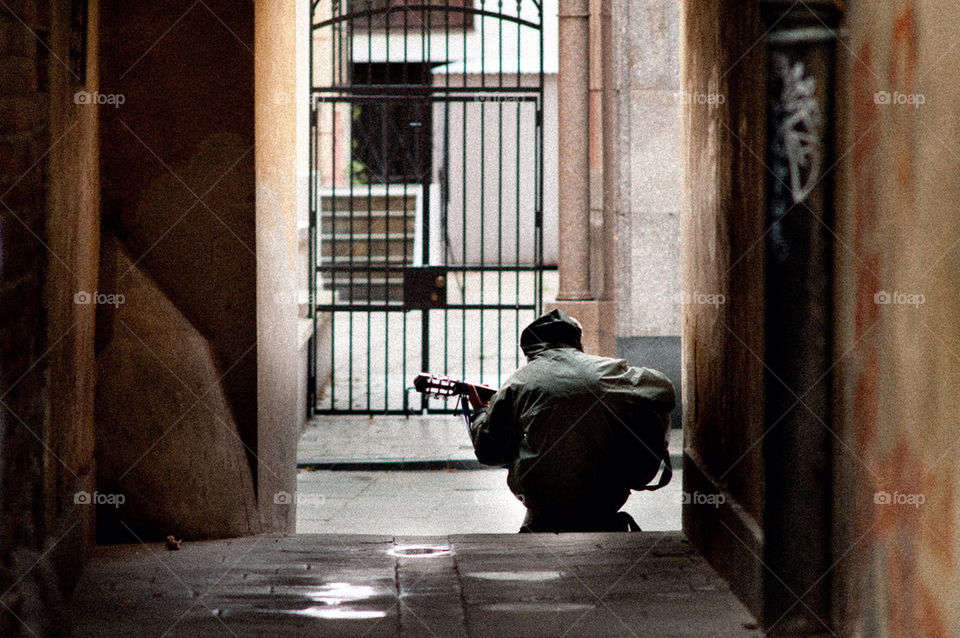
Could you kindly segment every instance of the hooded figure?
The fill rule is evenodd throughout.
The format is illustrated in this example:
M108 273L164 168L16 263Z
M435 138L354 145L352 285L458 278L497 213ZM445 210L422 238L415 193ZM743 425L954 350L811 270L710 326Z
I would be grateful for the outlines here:
M478 460L487 465L508 466L508 486L528 510L522 531L610 531L627 528L617 514L632 489L657 489L669 480L669 456L666 449L670 413L676 404L673 385L662 373L649 369L628 366L624 360L589 355L582 352L580 323L562 311L556 309L538 318L522 332L520 345L529 363L515 372L483 408L475 396L471 401L477 408L471 419L471 436ZM648 487L663 461L667 463L659 486Z

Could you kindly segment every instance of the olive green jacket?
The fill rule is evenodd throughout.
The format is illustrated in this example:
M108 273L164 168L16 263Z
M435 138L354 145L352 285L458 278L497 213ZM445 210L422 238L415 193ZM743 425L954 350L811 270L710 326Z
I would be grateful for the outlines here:
M531 511L594 512L616 512L625 502L631 489L641 489L655 477L667 443L668 416L675 406L675 391L668 378L656 370L628 366L626 361L589 355L569 345L544 343L528 352L529 363L515 372L492 398L486 409L475 414L471 424L471 435L478 460L488 465L509 467L508 486Z

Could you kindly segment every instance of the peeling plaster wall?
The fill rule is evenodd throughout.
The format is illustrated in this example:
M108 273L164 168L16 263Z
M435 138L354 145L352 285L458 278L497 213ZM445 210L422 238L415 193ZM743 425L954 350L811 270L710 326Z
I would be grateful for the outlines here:
M47 631L56 620L59 583L43 553L46 537L43 442L47 413L46 365L40 360L47 344L43 294L49 255L45 249L45 200L49 165L43 159L50 142L50 93L38 76L46 71L45 53L29 31L50 32L50 18L47 4L27 0L15 0L6 7L14 15L0 17L0 213L0 588L4 592L0 618L0 635L22 635L20 619L29 624L31 632Z
M0 613L0 636L50 635L65 622L62 600L77 580L86 550L92 542L93 510L74 504L74 494L93 485L93 424L92 407L93 309L74 304L74 292L95 282L98 218L97 167L97 111L74 102L75 91L97 87L97 60L95 52L79 59L75 77L62 61L69 60L69 3L15 0L5 4L0 20L0 327L0 590L4 595ZM96 46L97 0L90 0L89 42ZM36 38L45 37L49 51ZM85 68L86 81L78 77Z
M955 45L960 6L949 0L922 2L899 0L885 3L851 2L847 14L848 39L843 56L841 139L837 153L843 154L837 234L837 341L839 414L842 440L836 447L836 534L833 554L844 557L836 575L835 608L844 636L960 636L960 570L957 563L960 546L960 474L957 470L960 403L960 293L955 282L960 268L960 157L958 116L960 52Z
M689 95L725 97L688 105L683 111L685 166L682 254L682 289L725 296L725 304L685 304L683 315L684 490L689 493L724 493L728 502L720 508L684 505L683 530L725 577L755 615L761 609L763 572L756 556L763 556L764 472L762 436L764 429L764 299L763 256L765 170L762 161L765 139L765 73L763 47L754 46L763 32L755 6L744 9L742 0L705 3L689 0L682 5L680 32L684 34L681 91Z
M68 585L78 579L83 558L94 539L94 507L75 504L75 494L95 490L94 427L94 344L95 306L76 303L76 294L97 290L100 213L99 170L99 124L101 107L78 99L80 92L95 93L99 88L99 60L98 55L99 1L88 2L87 55L83 80L58 60L69 60L70 2L52 2L52 47L56 55L49 67L51 90L51 145L48 157L50 165L46 223L49 265L46 287L47 337L49 345L47 379L51 399L45 436L46 518L55 539L65 535L50 553Z

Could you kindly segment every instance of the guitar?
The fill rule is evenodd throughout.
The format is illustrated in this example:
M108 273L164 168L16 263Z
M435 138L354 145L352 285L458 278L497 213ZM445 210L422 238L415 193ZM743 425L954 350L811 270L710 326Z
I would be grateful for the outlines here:
M424 372L417 375L413 382L414 388L419 392L428 396L444 399L468 395L471 387L475 388L480 399L485 402L490 400L497 390L489 386L480 384L472 384L446 376L432 374Z

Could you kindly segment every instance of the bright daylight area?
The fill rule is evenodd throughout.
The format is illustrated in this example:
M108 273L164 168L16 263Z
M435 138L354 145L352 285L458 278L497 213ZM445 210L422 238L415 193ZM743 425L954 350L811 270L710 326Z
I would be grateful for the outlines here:
M558 5L556 0L543 2L470 2L479 13L470 16L455 6L425 14L401 11L349 14L345 4L314 3L311 60L314 83L310 165L312 267L318 273L309 297L317 300L310 357L315 361L308 400L313 415L305 424L297 455L297 532L305 533L455 534L516 532L526 509L507 486L507 470L478 463L461 408L466 396L426 399L413 388L413 377L423 371L498 388L526 361L519 347L521 331L541 312L558 304ZM617 322L615 339L603 353L628 358L630 364L666 368L679 391L678 255L670 244L659 244L627 225L638 240L620 248L619 258L650 260L667 279L646 287L619 283L625 319ZM670 485L656 492L633 492L624 508L646 531L680 529L682 435L674 428L669 439L676 472ZM677 12L661 15L664 90L677 89ZM675 191L679 157L660 157L659 182L644 174L642 188ZM649 221L655 232L676 235L677 216L667 214ZM656 106L653 92L632 91L629 100ZM666 117L664 134L678 135L679 119Z

